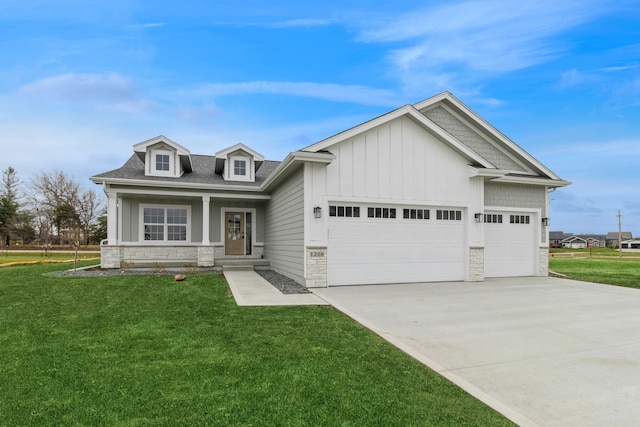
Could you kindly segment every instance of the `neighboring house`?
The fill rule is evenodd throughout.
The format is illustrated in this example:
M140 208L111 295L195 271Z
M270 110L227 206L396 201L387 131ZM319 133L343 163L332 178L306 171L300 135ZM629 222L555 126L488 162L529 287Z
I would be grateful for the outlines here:
M622 245L621 244L622 249L640 249L640 239L630 239L628 240L623 240Z
M606 236L602 235L592 235L585 234L581 235L572 235L562 240L562 247L577 249L593 247L605 247Z
M290 154L282 162L266 161L262 155L239 143L210 156L192 154L186 148L162 136L134 145L132 157L119 169L93 176L91 180L103 187L108 197L108 236L101 246L103 268L160 264L219 266L236 259L263 259L273 269L309 287L375 283L454 281L480 281L487 277L548 275L548 191L568 184L450 94L446 92L413 105L407 105Z
M549 231L549 246L552 248L562 248L563 246L562 242L566 238L571 236L573 234L565 233L562 231Z
M606 247L608 247L613 248L618 247L619 237L619 232L608 232L606 236ZM632 239L632 232L621 232L620 234L623 241Z

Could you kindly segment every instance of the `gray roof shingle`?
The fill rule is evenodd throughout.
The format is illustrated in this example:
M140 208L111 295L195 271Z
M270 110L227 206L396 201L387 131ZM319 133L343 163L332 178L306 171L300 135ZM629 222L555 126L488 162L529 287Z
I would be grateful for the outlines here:
M274 171L281 162L264 160L256 172L255 182L225 181L221 175L215 173L215 157L203 155L191 155L193 171L185 174L178 178L151 176L145 176L144 169L144 162L134 153L121 168L95 175L93 178L101 178L124 179L148 181L161 181L202 184L219 185L242 185L259 187Z

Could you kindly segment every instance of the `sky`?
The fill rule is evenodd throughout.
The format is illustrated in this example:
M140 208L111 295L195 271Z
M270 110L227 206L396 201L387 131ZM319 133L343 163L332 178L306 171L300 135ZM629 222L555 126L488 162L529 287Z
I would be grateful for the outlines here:
M397 108L447 90L570 184L550 194L551 229L574 233L604 233L618 230L618 209L622 214L622 229L640 237L640 1L581 0L393 1L366 0L310 2L287 0L202 1L70 0L0 0L0 170L12 166L25 184L36 174L61 170L91 189L90 176L120 167L133 154L132 145L162 134L197 154L210 154L241 141L271 160L282 160L287 154Z

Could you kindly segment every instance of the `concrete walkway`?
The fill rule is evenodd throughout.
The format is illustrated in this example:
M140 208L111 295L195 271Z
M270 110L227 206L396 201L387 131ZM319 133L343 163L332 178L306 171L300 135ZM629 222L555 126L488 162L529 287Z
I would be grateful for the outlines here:
M313 294L283 294L272 285L254 271L248 270L237 270L235 271L225 271L224 275L228 283L236 302L240 306L283 306L306 305L328 305L328 303Z
M314 289L314 293L512 420L522 426L625 426L640 425L640 290L552 278L532 278L491 279L481 283L437 283L341 287Z

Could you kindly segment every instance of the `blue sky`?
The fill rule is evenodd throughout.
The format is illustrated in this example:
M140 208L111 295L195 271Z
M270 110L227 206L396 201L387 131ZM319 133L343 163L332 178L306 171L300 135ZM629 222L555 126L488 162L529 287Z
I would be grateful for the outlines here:
M120 166L132 153L132 144L163 134L198 154L210 154L241 141L272 160L280 160L293 151L405 104L414 103L448 89L453 94L572 185L551 194L551 229L577 233L617 231L617 209L623 213L623 229L640 236L640 2L599 0L529 1L344 1L305 2L286 0L205 1L65 0L2 0L0 7L0 129L3 135L0 169L13 165L24 182L37 172L62 169L89 187L88 177Z

